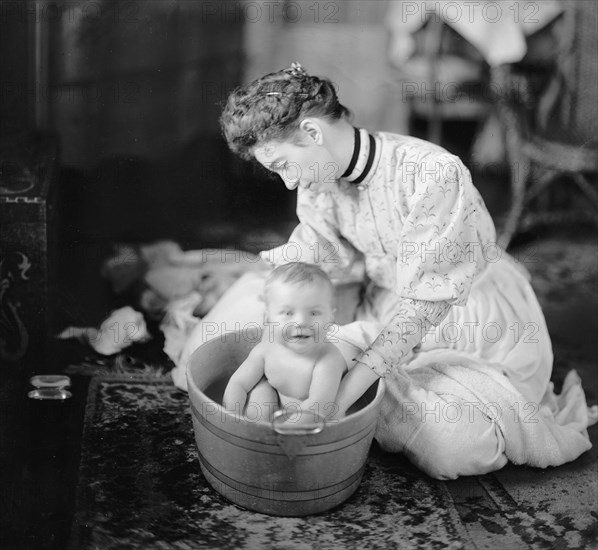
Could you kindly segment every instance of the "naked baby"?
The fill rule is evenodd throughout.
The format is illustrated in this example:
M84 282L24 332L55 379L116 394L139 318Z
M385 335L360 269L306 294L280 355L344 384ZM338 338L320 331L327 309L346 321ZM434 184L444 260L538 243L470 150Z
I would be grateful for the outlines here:
M269 419L278 408L292 413L292 423L313 421L315 413L318 417L332 418L337 410L335 402L341 379L348 368L343 355L329 339L327 334L333 325L335 309L335 288L326 274L316 266L300 262L293 262L276 268L266 280L264 290L265 312L264 325L261 340L231 377L224 393L223 406L230 411L244 414L249 405L257 406L262 419Z

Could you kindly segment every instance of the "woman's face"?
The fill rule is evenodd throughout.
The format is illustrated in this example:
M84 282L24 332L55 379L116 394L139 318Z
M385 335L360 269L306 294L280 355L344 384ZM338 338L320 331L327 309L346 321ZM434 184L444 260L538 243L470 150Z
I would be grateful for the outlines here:
M256 146L253 151L256 160L267 169L279 175L288 189L293 190L298 187L302 187L318 193L328 192L336 186L340 176L339 166L334 160L327 148L322 145L307 140L299 145L289 142L272 141Z

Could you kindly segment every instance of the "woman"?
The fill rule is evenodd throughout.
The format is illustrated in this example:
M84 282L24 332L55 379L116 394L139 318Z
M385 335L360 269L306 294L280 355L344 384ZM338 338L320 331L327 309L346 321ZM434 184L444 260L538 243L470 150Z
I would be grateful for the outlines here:
M366 289L352 322L341 327L334 335L350 366L338 394L339 416L377 380L383 376L387 388L375 437L385 450L402 452L429 475L442 478L481 474L501 468L509 461L539 466L555 465L573 459L591 446L585 430L596 410L588 412L578 378L568 377L565 387L570 409L585 418L576 424L558 413L549 383L552 366L551 343L543 315L524 270L495 244L495 229L489 214L462 161L436 145L409 137L354 128L330 81L309 75L295 63L290 68L263 77L231 94L220 121L229 147L245 159L253 159L280 176L289 190L298 189L297 212L300 222L285 245L261 254L270 267L297 260L317 264L337 283L360 280ZM172 377L183 388L185 367L191 351L219 333L261 321L263 307L259 300L263 277L250 275L231 288L193 334Z

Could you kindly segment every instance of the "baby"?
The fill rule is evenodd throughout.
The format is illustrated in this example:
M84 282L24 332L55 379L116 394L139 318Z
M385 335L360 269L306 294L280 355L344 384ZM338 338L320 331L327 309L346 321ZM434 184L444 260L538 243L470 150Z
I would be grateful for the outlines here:
M300 262L293 262L274 269L267 279L264 288L265 314L263 331L261 340L231 377L224 394L223 405L227 410L244 413L249 402L258 406L262 418L269 419L276 408L282 408L287 411L294 409L295 416L293 422L308 422L315 417L313 413L325 418L332 418L336 412L335 400L341 379L348 366L340 351L327 338L327 330L332 326L335 310L335 289L328 276L317 266Z

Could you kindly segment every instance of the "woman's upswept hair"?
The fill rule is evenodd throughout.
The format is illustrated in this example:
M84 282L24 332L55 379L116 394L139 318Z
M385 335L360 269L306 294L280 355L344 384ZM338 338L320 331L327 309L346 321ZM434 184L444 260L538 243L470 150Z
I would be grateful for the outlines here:
M350 116L349 110L339 102L333 83L327 79L308 75L299 64L293 63L291 67L262 77L245 86L235 89L229 96L220 119L221 129L230 149L235 153L247 160L252 158L251 150L254 146L272 140L284 141L292 139L302 120L308 116L324 117L332 120Z

